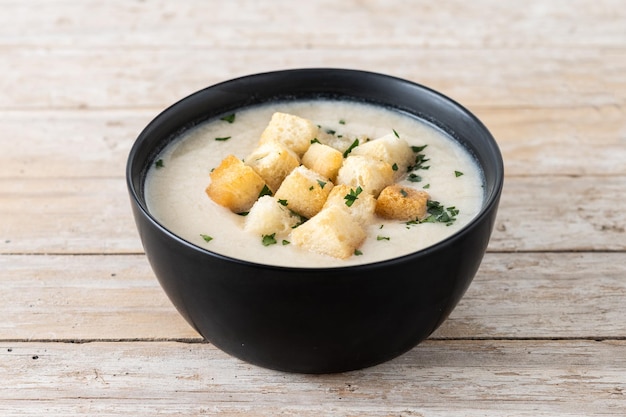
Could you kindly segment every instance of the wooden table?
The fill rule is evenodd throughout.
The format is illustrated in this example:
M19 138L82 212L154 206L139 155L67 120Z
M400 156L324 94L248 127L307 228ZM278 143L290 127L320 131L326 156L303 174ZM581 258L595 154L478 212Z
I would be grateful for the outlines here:
M0 416L73 415L123 416L186 415L335 416L581 416L626 414L626 21L626 8L622 0L442 1L251 1L124 1L0 0ZM131 217L124 177L125 159L138 132L163 108L200 88L240 75L276 69L322 66L354 68L391 74L425 84L461 102L481 118L497 138L505 159L506 181L496 227L486 257L471 287L449 319L426 341L403 356L382 365L350 373L318 376L279 373L243 363L207 344L180 317L162 291L147 264Z

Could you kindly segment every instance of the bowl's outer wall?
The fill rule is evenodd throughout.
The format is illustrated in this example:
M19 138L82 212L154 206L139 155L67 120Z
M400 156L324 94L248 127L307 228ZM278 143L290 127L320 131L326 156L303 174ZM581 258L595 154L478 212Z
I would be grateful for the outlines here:
M241 78L202 90L167 109L142 132L130 153L127 174L134 216L147 257L160 283L180 313L205 338L223 350L251 363L280 370L311 373L334 372L361 368L385 361L410 349L433 332L447 317L470 285L485 252L494 223L503 180L502 158L495 142L485 127L465 109L431 90L406 81L382 75L350 70L315 69L274 72ZM143 193L145 175L155 156L182 127L246 106L277 99L306 97L354 98L395 107L431 121L454 136L476 156L485 174L486 207L471 224L444 242L412 255L380 263L347 268L285 268L252 264L212 254L177 237L166 230L148 214Z

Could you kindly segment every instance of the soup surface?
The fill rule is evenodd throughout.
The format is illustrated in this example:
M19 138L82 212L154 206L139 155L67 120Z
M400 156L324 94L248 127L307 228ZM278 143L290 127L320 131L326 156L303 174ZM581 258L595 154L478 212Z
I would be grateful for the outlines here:
M296 267L337 267L375 262L405 255L433 245L460 230L480 211L484 196L482 173L477 163L465 148L441 131L420 120L402 113L367 104L346 101L313 100L309 101L280 102L242 109L229 117L216 118L188 130L166 147L156 159L147 176L145 184L146 201L151 214L168 230L193 244L224 255L257 263ZM398 182L403 185L428 192L431 200L438 202L445 208L453 207L451 221L412 223L375 217L367 229L367 237L355 255L345 260L311 252L280 240L275 244L264 245L261 238L244 230L245 217L234 213L212 201L204 191L210 181L209 174L229 153L243 159L257 147L259 138L274 112L290 113L310 120L320 127L320 132L337 136L378 138L394 132L415 147L427 146L420 152L423 156L422 167Z

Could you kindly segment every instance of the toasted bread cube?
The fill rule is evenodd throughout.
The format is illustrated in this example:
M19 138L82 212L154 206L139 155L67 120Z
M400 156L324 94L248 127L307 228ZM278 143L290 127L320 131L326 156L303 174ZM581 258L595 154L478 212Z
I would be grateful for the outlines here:
M354 190L349 185L342 184L333 187L322 209L323 210L329 207L337 207L347 212L364 227L370 223L375 212L376 200L370 193L362 192L357 197L350 205L346 204L347 201L345 197L350 194L350 190Z
M285 179L275 194L276 199L286 203L287 208L300 215L306 218L311 218L321 210L327 198L333 187L333 183L326 178L304 166L299 166L290 173Z
M395 184L385 188L380 194L377 200L376 207L376 214L383 218L403 221L420 220L427 216L427 202L430 196L427 192Z
M291 234L291 242L298 246L313 252L319 253L342 259L350 257L366 238L366 233L364 229L350 214L335 206L331 206L323 210L303 224L294 229Z
M272 115L270 122L262 133L259 144L263 144L269 142L279 142L296 153L300 157L304 154L309 147L311 142L315 138L318 131L318 127L307 119L293 115L284 113L277 112Z
M334 181L338 171L343 162L343 156L341 152L327 145L319 143L312 143L302 158L302 164L323 176L324 177Z
M292 213L291 211L281 204L273 196L265 195L258 199L253 205L245 219L244 230L261 236L275 234L279 236L284 236L288 235L293 227L300 222L300 218Z
M350 155L345 159L343 164L338 173L336 180L337 184L345 184L355 188L359 186L365 191L377 197L381 190L394 182L394 172L391 165L383 161L365 156L359 155Z
M300 165L300 161L297 155L292 151L280 143L276 142L268 142L257 147L245 160L246 165L251 166L264 180L272 192L276 192L285 177L294 169Z
M262 178L250 167L246 165L239 159L233 155L228 155L210 174L211 181L206 189L206 193L214 202L227 208L236 213L244 212L250 209L259 196L266 184Z
M408 142L392 133L360 145L352 150L351 155L360 155L367 156L384 161L391 165L394 172L394 180L397 180L406 174L408 167L415 161L415 155Z

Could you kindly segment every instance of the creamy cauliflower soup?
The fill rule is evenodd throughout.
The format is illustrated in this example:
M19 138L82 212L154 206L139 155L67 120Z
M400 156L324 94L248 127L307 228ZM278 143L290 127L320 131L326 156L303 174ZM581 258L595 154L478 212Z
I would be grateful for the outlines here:
M311 100L278 102L251 107L208 121L189 129L167 146L157 157L146 178L145 187L146 201L150 213L168 230L193 244L223 255L258 263L294 267L337 267L376 262L409 254L437 243L464 227L481 209L484 196L482 172L472 155L453 139L431 125L400 112L372 105L347 101ZM414 218L398 220L377 211L366 219L358 218L346 233L350 234L355 227L363 230L354 249L349 246L347 255L334 256L316 251L315 247L326 248L325 238L333 233L321 233L309 248L299 244L294 231L316 218L314 213L308 218L298 214L298 220L285 230L260 233L246 223L255 208L238 213L224 206L218 198L209 196L208 185L217 181L216 172L222 169L227 155L235 156L236 163L254 166L255 161L245 159L258 153L260 138L277 112L304 118L315 125L315 138L309 142L322 144L339 151L346 167L335 176L316 180L309 189L317 191L338 188L341 182L348 183L338 199L340 204L351 205L369 198L375 203L386 194L373 186L371 190L346 180L350 175L346 160L355 161L359 158L359 147L382 138L391 143L396 139L407 143L411 153L409 166L390 163L395 190L400 199L418 194L426 204L424 214ZM264 186L259 195L268 195L291 211L296 199L280 188L280 182L266 181L272 187ZM305 150L295 150L297 161L307 160ZM308 165L319 161L322 156L308 156ZM258 226L268 226L257 215ZM345 236L341 235L336 238L341 245ZM306 168L302 166L291 172Z

